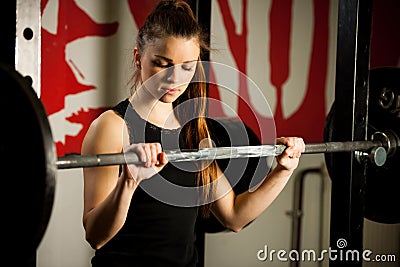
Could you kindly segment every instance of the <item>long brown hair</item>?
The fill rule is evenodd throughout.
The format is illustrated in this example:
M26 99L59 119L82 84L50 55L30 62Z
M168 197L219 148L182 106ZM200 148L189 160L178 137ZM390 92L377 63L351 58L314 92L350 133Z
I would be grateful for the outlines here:
M142 53L148 44L156 40L169 37L192 38L197 38L201 54L210 50L207 44L205 35L195 17L189 5L184 0L161 0L155 7L139 30L136 42L137 50ZM194 77L183 94L173 103L175 115L183 126L182 130L185 134L186 142L190 148L196 149L202 140L210 139L210 135L206 120L207 112L207 87L204 69L199 58ZM201 216L206 217L209 215L211 207L211 201L215 193L215 187L213 183L217 178L217 166L215 162L200 162L200 170L197 174L197 186L203 186L201 203L207 203L201 206ZM140 71L136 70L132 78L133 85L131 89L132 94L140 82ZM190 104L181 104L189 100ZM207 144L211 147L211 141Z

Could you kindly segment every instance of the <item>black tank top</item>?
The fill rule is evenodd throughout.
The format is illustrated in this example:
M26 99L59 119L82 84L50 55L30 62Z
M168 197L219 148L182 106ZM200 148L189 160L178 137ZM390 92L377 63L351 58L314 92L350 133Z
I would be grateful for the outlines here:
M143 189L142 184L150 183L155 178L151 178L142 182L133 195L125 224L117 234L106 244L96 252L91 261L93 266L121 267L126 266L196 266L197 258L195 243L195 225L198 214L198 207L194 206L185 207L169 204L159 200ZM169 130L161 128L142 119L134 110L127 98L111 109L123 118L127 124L131 143L146 142L160 142L165 150L180 148L185 148L185 143L180 134L180 129ZM175 165L168 163L159 174L160 176L174 184L193 188L196 184L196 173L183 170Z

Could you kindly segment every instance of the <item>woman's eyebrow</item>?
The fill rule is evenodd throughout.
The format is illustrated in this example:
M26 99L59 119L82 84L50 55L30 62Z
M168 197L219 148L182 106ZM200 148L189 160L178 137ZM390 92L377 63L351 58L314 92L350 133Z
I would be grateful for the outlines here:
M159 55L155 54L157 55L154 55L154 56L162 59L168 62L172 63L173 61L173 60L163 56Z
M173 63L173 60L164 56L155 54L154 56L162 59L168 62L169 63ZM189 63L194 62L199 60L197 58L193 60L189 60L182 63Z

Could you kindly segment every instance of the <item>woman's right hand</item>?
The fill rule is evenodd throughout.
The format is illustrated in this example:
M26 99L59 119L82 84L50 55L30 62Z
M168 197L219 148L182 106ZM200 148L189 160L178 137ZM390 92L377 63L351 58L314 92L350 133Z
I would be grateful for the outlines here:
M139 160L144 164L126 164L124 167L124 175L125 179L132 179L138 184L142 181L151 177L160 171L169 162L165 154L162 150L160 143L139 143L137 144L133 144L124 149L124 153L129 152L135 152L138 156Z

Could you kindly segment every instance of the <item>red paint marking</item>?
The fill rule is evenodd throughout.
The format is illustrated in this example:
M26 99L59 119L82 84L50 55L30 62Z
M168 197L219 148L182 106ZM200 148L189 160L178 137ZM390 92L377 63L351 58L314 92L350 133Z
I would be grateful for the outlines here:
M370 68L393 66L400 67L400 36L399 32L400 24L400 0L373 0L372 19L372 30L371 41Z
M139 0L128 0L129 7L132 15L137 26L139 29L144 23L146 18L151 12L155 6L159 1L157 0L145 0L147 1Z
M95 85L85 85L78 82L70 67L66 61L65 51L67 44L83 37L90 36L107 36L115 34L118 28L118 22L101 24L93 21L84 11L79 8L73 0L63 0L59 2L57 33L53 34L42 28L42 58L41 71L42 77L41 92L41 99L49 115L57 112L63 109L65 104L64 99L66 95L74 94L88 90L94 89ZM60 143L56 144L58 156L67 153L77 153L81 150L76 150L76 147L81 145L82 139L81 134L76 137L67 138L64 146ZM81 121L85 128L91 122L95 115L84 117L87 119ZM42 1L42 12L48 3L48 1Z
M71 58L69 61L70 65L72 65L72 66L82 79L86 78L85 77L84 75L76 65Z
M274 116L276 125L277 136L301 136L310 142L323 140L323 127L325 119L325 86L327 75L327 68L329 25L329 0L314 1L314 12L313 47L310 62L310 67L306 95L303 102L298 110L288 118L283 118L282 105L282 86L290 74L290 66L289 53L291 44L290 42L293 2L289 0L274 0L271 5L270 16L270 50L269 61L271 65L271 82L277 90L277 104ZM247 1L242 0L243 9L242 16L242 33L236 34L234 21L227 0L218 0L221 9L224 23L228 36L230 51L240 71L247 75L247 67L246 63L247 53ZM271 130L274 126L274 121L257 113L253 107L246 103L250 103L248 87L243 76L239 81L239 117L259 135L271 137ZM215 97L220 97L216 93L210 90Z
M309 142L322 140L322 131L325 118L325 88L327 73L327 62L329 27L329 0L314 0L314 16L313 43L306 95L303 102L298 110L288 118L283 118L281 93L282 85L288 78L291 70L289 56L290 42L292 0L273 0L270 17L271 33L270 56L267 60L271 63L271 82L277 90L278 101L275 113L275 120L277 127L277 134L281 136L294 135L303 136ZM55 35L42 29L42 92L41 97L48 113L52 114L64 109L64 99L67 95L94 89L95 85L85 85L79 83L66 61L65 50L67 44L82 37L91 36L109 36L115 34L118 28L118 23L96 23L71 0L59 1L58 27ZM240 72L247 73L247 37L248 33L247 10L248 1L242 0L242 33L236 33L235 25L227 0L218 0L221 10L229 42L229 47ZM274 120L267 118L256 112L250 103L249 90L245 77L239 77L239 117L255 131L258 135L269 136L268 130L274 129ZM103 109L80 112L67 120L79 123L85 126L77 136L66 136L66 145L56 143L58 154L79 152L82 139L90 123ZM157 0L148 1L128 0L130 11L136 24L142 25L146 16L150 12ZM214 112L214 116L225 116L221 105L210 107L210 113ZM221 99L216 86L210 85L210 97ZM42 0L42 11L47 4L49 0ZM215 74L211 68L210 78L215 80ZM79 75L83 78L84 74L78 70Z

